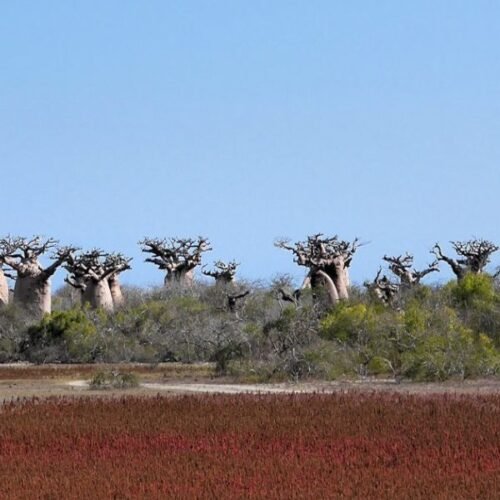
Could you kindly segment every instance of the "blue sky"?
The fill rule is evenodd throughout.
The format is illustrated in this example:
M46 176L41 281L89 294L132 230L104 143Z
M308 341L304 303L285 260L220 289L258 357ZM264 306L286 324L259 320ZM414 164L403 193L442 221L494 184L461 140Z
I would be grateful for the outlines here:
M360 249L352 265L352 277L359 282L375 274L383 254L415 253L418 266L430 261L429 249L433 243L478 236L500 242L498 218L500 183L500 3L493 1L282 1L82 1L43 1L0 2L0 164L3 208L0 229L3 234L44 234L68 243L121 251L135 258L134 269L123 276L125 282L145 285L162 283L156 267L144 263L136 242L144 236L209 236L215 249L206 259L234 259L242 263L240 275L250 279L268 279L277 272L292 273L298 280L304 272L292 263L290 255L273 247L273 239L285 235L295 241L315 232L336 233L349 240L357 236L371 243Z

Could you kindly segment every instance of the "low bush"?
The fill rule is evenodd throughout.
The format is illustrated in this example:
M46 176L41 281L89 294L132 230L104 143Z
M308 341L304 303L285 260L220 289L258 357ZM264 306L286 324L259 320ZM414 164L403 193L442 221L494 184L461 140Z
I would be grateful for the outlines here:
M95 374L91 380L89 386L90 389L95 390L118 389L125 389L134 388L139 386L139 380L136 374L117 371L102 371Z

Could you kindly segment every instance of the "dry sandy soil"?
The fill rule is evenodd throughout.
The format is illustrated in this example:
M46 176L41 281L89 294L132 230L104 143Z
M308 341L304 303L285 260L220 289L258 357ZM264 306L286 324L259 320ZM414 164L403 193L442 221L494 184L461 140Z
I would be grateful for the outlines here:
M135 364L113 365L42 365L8 364L0 365L0 402L19 398L61 396L87 396L114 397L126 395L188 394L199 393L223 393L230 394L266 392L271 393L294 393L364 391L389 391L402 393L423 394L444 393L477 394L500 393L500 379L488 379L461 381L450 381L443 383L404 383L397 384L391 380L373 379L325 382L321 381L295 383L265 384L242 384L229 379L213 378L213 368L210 364L188 365L173 363L153 365ZM140 387L124 390L90 390L87 382L96 372L116 370L135 373L141 382Z

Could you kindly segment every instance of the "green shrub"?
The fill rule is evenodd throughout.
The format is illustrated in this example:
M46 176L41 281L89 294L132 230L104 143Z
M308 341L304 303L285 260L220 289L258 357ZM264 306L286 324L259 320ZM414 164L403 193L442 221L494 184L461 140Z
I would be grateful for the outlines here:
M93 360L97 346L97 331L95 325L82 310L76 309L65 311L56 311L44 316L40 322L29 327L28 332L28 339L24 346L24 351L29 359L36 362L49 362L53 361L68 362L88 362Z
M379 313L379 309L375 306L360 303L358 304L340 303L320 322L320 335L324 338L330 340L336 340L352 344L359 340L360 338L371 334L376 327L377 317Z
M139 387L139 379L135 374L126 372L112 371L100 371L93 376L90 383L90 389L96 390L115 389L124 389Z
M462 379L474 376L485 376L497 373L500 367L499 363L500 359L491 340L486 335L476 334L456 321L449 324L446 332L434 332L418 339L415 349L403 353L403 370L405 375L415 380L441 381L453 377Z
M453 297L459 305L464 305L469 306L480 303L485 303L490 304L494 302L496 298L493 278L485 274L467 274L463 279L451 285L451 293Z

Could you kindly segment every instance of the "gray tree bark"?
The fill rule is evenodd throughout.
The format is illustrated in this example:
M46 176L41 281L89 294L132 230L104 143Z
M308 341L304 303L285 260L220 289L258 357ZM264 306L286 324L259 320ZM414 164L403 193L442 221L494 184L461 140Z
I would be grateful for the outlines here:
M82 306L87 304L94 309L102 309L111 313L114 309L114 306L112 294L107 280L88 280L82 294Z
M112 298L113 305L115 309L119 308L123 306L125 301L124 298L119 280L118 275L112 275L108 280L108 284Z
M2 269L0 267L0 306L7 305L9 302L9 287L7 279Z

